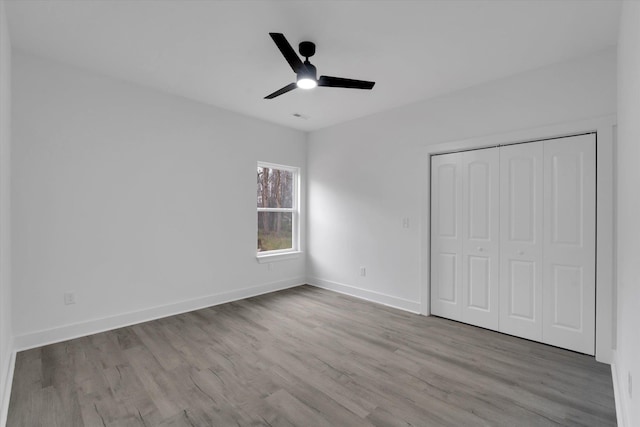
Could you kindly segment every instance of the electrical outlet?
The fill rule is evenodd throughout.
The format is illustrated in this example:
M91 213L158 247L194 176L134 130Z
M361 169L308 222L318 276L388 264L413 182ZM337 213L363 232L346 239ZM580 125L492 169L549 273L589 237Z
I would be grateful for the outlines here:
M267 263L267 270L269 271L273 271L273 263Z
M631 372L628 372L628 388L629 398L632 398L632 377Z
M360 276L366 276L366 267L360 267Z
M402 220L402 228L407 229L411 228L410 227L410 224L409 217L403 217Z
M75 294L73 293L64 293L64 304L67 305L75 304L76 303Z

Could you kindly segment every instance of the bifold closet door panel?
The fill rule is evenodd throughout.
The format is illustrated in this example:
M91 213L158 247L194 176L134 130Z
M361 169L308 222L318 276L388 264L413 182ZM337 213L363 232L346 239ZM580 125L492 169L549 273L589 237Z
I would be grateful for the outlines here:
M542 342L543 324L542 320L543 242L543 142L528 143L500 147L500 300L499 331Z
M461 292L462 276L462 181L461 164L462 154L458 153L431 156L431 287L431 310L432 314L460 321L462 302Z
M462 152L462 191L463 195L462 214L462 321L497 331L499 316L499 289L498 285L499 245L499 150L494 148Z
M594 133L544 142L544 192L545 196L544 219L545 223L544 238L544 294L543 301L544 313L543 342L593 355L595 351L595 270L596 196L595 192L596 178L596 146Z

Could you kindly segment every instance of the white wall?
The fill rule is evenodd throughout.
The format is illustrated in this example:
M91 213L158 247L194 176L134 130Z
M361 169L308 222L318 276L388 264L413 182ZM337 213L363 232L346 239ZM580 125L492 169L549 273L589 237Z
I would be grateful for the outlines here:
M272 270L256 261L256 223L255 174L257 160L306 167L306 134L112 79L16 51L13 58L13 272L14 332L18 349L142 320L305 282L305 258L274 263ZM63 293L75 292L77 304L63 305Z
M12 363L11 357L13 350L13 337L11 323L11 199L10 169L11 161L11 47L7 25L4 0L0 4L0 425L4 425L10 391Z
M618 234L617 239L618 325L616 369L618 378L619 396L626 419L625 426L640 426L640 333L638 329L640 323L640 188L640 2L626 1L623 5L618 52L618 143L617 162L618 166L617 213ZM633 398L629 394L628 375L633 377Z
M11 242L10 215L10 192L11 102L11 49L5 11L4 0L0 4L0 425L4 425L9 394L7 386L10 382L8 378L13 344L11 320L12 307L11 302L11 258L10 254Z
M421 224L427 187L425 172L426 157L424 146L432 144L518 130L612 114L616 112L616 54L613 48L592 56L543 68L333 127L312 133L309 138L308 159L308 274L312 283L415 311L420 310L422 229ZM402 217L409 217L410 229L402 228ZM359 266L367 267L366 277L359 276Z

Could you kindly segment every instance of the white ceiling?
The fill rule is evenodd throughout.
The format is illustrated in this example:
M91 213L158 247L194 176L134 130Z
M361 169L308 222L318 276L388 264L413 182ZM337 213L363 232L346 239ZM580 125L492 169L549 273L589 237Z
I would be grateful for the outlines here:
M620 7L618 0L547 0L317 1L111 0L9 0L7 9L12 45L16 48L251 116L302 130L314 130L524 71L594 52L616 44ZM295 76L269 36L268 32L283 32L295 49L300 41L309 40L317 43L317 53L311 60L319 74L376 81L373 91L321 88L308 91L296 90L273 100L263 100L264 96L295 80ZM297 112L308 118L292 117Z

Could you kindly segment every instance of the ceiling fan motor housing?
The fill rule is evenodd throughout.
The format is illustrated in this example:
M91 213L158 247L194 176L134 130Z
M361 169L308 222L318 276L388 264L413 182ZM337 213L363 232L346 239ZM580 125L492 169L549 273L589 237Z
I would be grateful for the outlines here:
M300 55L306 58L312 57L315 53L316 48L314 43L309 41L304 41L299 44L299 51Z

